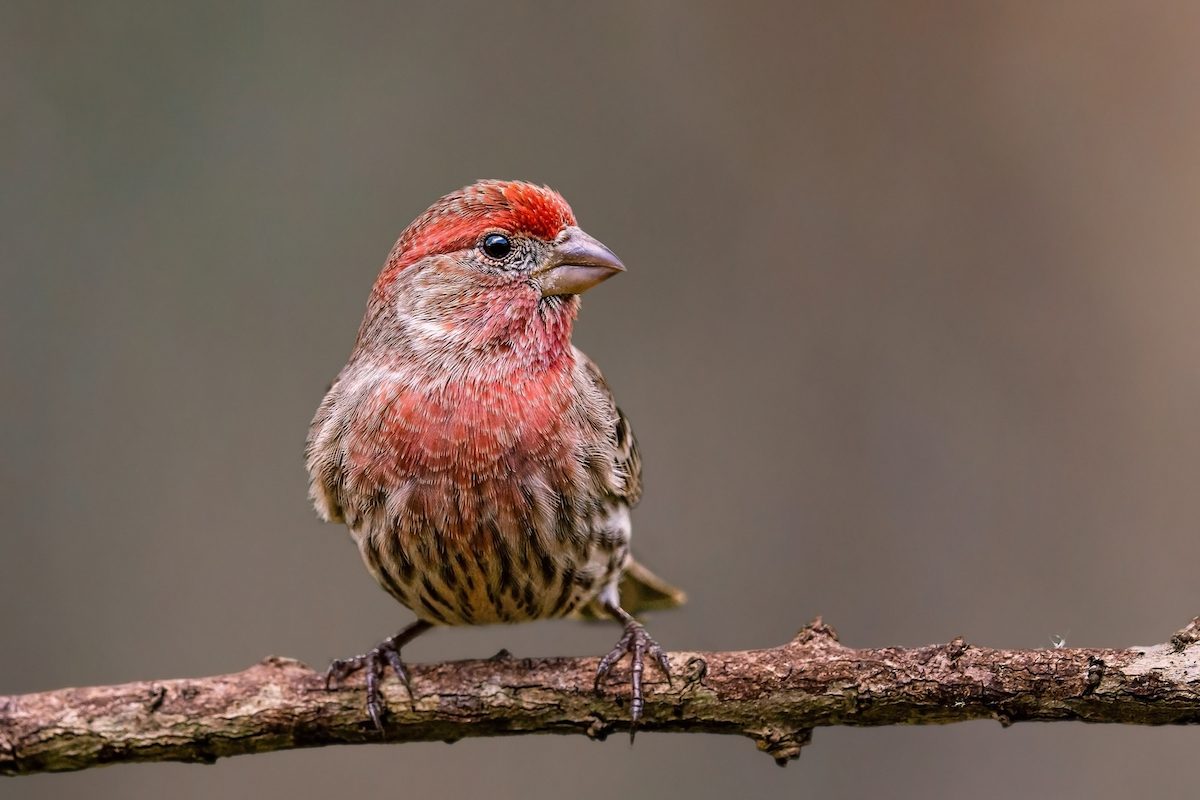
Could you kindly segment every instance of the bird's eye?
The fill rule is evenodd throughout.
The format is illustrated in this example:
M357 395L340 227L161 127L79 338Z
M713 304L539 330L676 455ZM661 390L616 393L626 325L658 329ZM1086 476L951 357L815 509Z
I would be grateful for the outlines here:
M483 239L481 248L485 254L491 258L499 260L508 256L512 249L511 243L508 237L501 234L490 234Z

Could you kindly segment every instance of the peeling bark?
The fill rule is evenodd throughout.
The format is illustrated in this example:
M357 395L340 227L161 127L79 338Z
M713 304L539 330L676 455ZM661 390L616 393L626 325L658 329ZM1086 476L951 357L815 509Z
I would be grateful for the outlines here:
M337 744L425 741L531 733L581 733L595 739L629 729L625 672L618 668L600 695L591 690L597 659L498 659L412 666L413 699L393 677L384 682L390 712L381 735L365 715L361 674L339 690L325 692L322 676L292 659L270 657L242 672L207 678L143 682L0 697L0 775L84 769L108 764L147 761L211 762L226 756ZM1067 720L1151 725L1200 723L1200 616L1164 644L1123 649L1000 650L969 645L960 638L947 644L913 648L854 649L842 646L833 630L818 619L781 647L739 652L671 654L673 683L647 674L645 716L638 730L748 735L781 765L798 756L815 727L833 725L937 724L985 718L1002 722Z

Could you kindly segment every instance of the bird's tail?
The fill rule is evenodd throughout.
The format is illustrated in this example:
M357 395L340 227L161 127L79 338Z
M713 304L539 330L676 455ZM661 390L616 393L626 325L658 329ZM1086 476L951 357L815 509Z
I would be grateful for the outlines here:
M643 612L677 607L686 602L686 593L662 579L636 560L631 560L620 581L619 586L620 605L626 611L636 616ZM574 612L573 617L592 620L611 619L610 615L603 609L598 600L595 600Z

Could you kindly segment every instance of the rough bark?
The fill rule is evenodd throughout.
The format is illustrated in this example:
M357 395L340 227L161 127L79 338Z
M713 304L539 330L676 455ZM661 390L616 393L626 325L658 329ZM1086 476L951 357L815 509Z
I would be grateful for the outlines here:
M0 773L10 775L83 769L107 764L142 761L212 762L224 756L335 744L423 741L531 733L581 733L596 739L628 729L625 674L619 667L599 695L591 688L596 659L493 659L411 667L414 698L392 677L384 685L391 712L381 735L365 716L361 677L338 690L324 691L322 677L297 661L271 656L243 672L207 678L155 681L0 697ZM999 650L969 645L960 638L947 644L915 648L851 649L840 644L834 631L818 619L781 647L739 652L671 654L674 682L648 672L645 717L638 730L743 734L782 764L798 756L815 726L930 724L989 718L1001 722L1070 720L1151 725L1200 723L1200 616L1164 644L1124 649Z

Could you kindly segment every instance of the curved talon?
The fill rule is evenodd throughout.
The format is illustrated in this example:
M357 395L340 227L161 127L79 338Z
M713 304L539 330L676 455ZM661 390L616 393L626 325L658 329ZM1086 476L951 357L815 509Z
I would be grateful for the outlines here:
M383 676L385 662L380 653L378 647L371 652L367 667L366 676L367 711L377 730L383 731L382 720L385 712L385 708L382 699L379 685Z
M387 648L384 653L391 668L404 685L415 706L415 700L413 693L410 676L400 656L399 650L395 648Z
M325 687L327 691L336 688L336 684L351 674L360 669L366 664L367 654L362 654L344 659L336 659L331 662L325 674Z
M610 673L612 668L629 650L633 635L633 626L627 626L623 635L618 641L611 651L602 658L598 666L594 683L594 689L600 692L600 681Z

